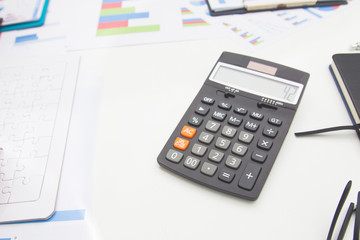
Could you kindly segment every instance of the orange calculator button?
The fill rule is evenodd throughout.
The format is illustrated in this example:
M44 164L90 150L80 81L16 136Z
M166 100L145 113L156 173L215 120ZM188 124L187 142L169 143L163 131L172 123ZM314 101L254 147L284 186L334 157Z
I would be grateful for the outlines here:
M196 129L193 128L188 126L184 126L181 132L181 135L188 138L193 138L196 133Z
M174 147L181 150L186 150L187 146L188 148L189 142L190 141L181 138L179 137L177 137L174 143Z

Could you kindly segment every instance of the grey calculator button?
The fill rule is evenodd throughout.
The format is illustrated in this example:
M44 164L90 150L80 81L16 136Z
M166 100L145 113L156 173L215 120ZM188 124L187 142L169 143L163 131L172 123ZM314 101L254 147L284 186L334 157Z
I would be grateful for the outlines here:
M236 169L240 166L241 162L241 159L233 156L229 155L226 160L225 165L231 168Z
M177 163L180 162L183 157L183 154L179 152L172 149L170 149L167 154L166 157L167 160Z
M213 98L208 97L204 97L204 99L203 97L201 101L204 103L211 105L213 105L215 101Z
M260 138L258 141L258 142L257 146L262 149L267 150L268 150L272 147L272 143L273 144L271 140L263 138Z
M232 151L233 153L238 155L240 156L244 156L246 153L248 148L246 146L236 143L235 143L232 149Z
M275 138L278 132L278 130L277 130L272 127L267 126L267 127L264 128L263 133L264 135L268 137Z
M247 121L247 122L244 127L246 129L250 131L254 132L259 128L259 124L255 123L256 122Z
M213 135L205 132L202 132L199 137L199 141L206 144L210 144L212 141L214 137Z
M212 118L217 120L222 121L226 118L227 114L223 112L218 111L214 111L213 116L212 114Z
M185 159L184 164L184 166L190 169L194 169L193 170L197 168L200 162L200 160L196 158L189 156Z
M254 151L251 156L251 159L258 162L262 163L265 162L266 158L267 158L267 154L263 152L259 151Z
M231 104L224 102L220 102L222 103L219 103L218 107L226 110L230 110L232 106Z
M261 120L265 117L264 116L262 113L256 112L252 112L250 115L250 117L254 118L253 119Z
M238 117L230 116L228 120L228 123L234 126L238 126L237 127L241 125L242 119Z
M199 104L195 110L196 113L203 116L207 115L208 111L209 113L210 108L206 106L200 105Z
M229 183L231 183L235 176L235 172L234 174L233 172L226 169L222 169L219 174L218 178L223 181Z
M252 140L254 136L254 135L244 131L241 131L239 135L238 140L245 143L250 143Z
M247 109L246 109L242 107L235 107L234 110L234 112L242 115L246 115L247 113Z
M192 115L189 120L188 123L194 126L200 126L203 120L202 118L194 115Z
M201 168L201 172L204 174L209 176L213 176L215 173L217 169L217 166L214 165L210 163L206 162L204 162Z
M221 151L217 151L213 149L212 149L209 154L208 158L213 161L216 162L221 162L224 156L224 153L220 152Z
M272 117L268 119L268 121L271 125L272 124L276 126L281 126L282 122L281 120L273 117Z
M233 138L235 135L237 130L234 128L228 126L224 126L222 131L222 135L226 136L227 137Z
M229 142L231 141L220 137L218 137L216 141L215 146L221 149L225 150L229 148L231 142Z
M208 148L198 144L194 144L194 145L191 152L195 155L200 156L204 156L207 149Z
M217 132L219 130L220 126L220 124L216 122L209 120L206 125L205 128L207 130L213 132Z
M255 184L261 170L261 167L251 163L249 163L246 167L241 177L238 185L242 188L246 189L247 190L251 190Z

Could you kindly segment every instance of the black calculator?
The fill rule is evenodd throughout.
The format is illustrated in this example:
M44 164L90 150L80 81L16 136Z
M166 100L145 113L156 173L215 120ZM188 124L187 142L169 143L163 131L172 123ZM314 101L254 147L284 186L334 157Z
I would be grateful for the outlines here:
M262 189L279 152L301 99L309 77L308 73L261 59L228 52L223 52L200 90L180 121L159 155L157 160L160 165L188 179L214 189L239 197L250 200L256 200Z

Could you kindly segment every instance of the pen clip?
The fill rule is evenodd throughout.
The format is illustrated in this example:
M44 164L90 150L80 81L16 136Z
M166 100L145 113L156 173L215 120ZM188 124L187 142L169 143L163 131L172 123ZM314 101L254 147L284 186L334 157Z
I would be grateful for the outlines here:
M249 11L264 10L274 9L285 8L299 7L304 6L309 6L314 5L316 4L316 0L243 0L245 8Z

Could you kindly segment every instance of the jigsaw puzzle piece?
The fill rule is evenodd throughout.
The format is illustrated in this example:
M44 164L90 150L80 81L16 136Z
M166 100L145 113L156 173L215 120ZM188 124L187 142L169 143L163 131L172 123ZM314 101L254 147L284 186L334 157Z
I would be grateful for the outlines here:
M16 171L14 177L15 179L20 178L25 178L29 176L43 176L45 173L46 165L47 161L47 157L35 157L31 159L28 158L24 159L19 159L18 166L21 166L21 171Z
M14 146L13 150L14 154L17 154L19 159L27 158L31 158L30 159L36 156L36 146L33 141L35 140L32 138L27 138L29 139L24 139L21 145L15 146Z
M10 194L11 196L11 189L13 181L12 180L8 181L3 181L2 178L2 174L0 174L0 204L4 204L9 202Z
M2 161L1 160L0 168L1 180L6 181L14 179L15 173L16 171L20 171L24 170L24 167L19 165L18 164L18 159L15 159L7 158Z
M26 201L34 201L38 199L40 195L41 188L43 179L43 176L29 176L31 177L23 178L18 178L13 180L13 186L11 190L11 194L9 199L9 203L23 202Z

